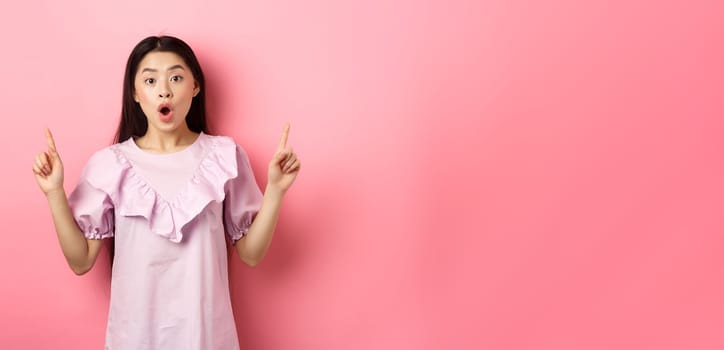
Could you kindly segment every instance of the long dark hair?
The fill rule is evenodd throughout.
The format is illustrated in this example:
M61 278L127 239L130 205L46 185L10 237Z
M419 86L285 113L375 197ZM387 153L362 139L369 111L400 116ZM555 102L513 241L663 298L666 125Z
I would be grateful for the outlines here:
M172 52L180 56L190 69L200 89L199 93L194 97L189 111L185 119L188 127L191 131L198 133L203 132L208 134L208 128L206 120L205 94L206 90L204 76L200 65L191 47L180 39L170 36L150 36L139 42L132 51L127 62L124 77L123 86L122 107L119 125L114 138L114 143L120 143L131 137L141 137L147 132L148 121L140 106L134 99L134 87L135 77L142 59L150 52ZM110 239L109 252L111 265L113 265L115 245L114 239Z
M190 130L197 133L202 132L208 133L206 118L205 93L206 89L204 77L200 64L190 46L180 39L170 36L150 36L139 42L132 51L127 61L124 78L121 116L119 125L114 138L114 143L120 143L131 137L141 137L146 133L148 126L147 119L140 106L134 99L134 81L141 61L149 52L172 52L180 56L190 69L200 89L199 93L194 98L186 118L186 123Z

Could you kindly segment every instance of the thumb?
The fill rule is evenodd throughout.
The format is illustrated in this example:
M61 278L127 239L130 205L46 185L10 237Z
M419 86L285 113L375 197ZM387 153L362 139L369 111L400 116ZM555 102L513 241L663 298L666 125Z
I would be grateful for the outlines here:
M289 153L288 150L284 149L282 150L280 150L275 153L273 160L274 163L278 163L284 160L288 157Z
M278 150L273 156L270 165L279 166L287 159L289 158L292 153L292 152L291 148L284 148L286 149Z

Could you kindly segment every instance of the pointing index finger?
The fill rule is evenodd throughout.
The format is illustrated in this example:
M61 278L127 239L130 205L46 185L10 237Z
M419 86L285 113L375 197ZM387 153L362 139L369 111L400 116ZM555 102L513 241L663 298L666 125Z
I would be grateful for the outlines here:
M290 124L288 121L285 125L280 141L278 148L278 151L281 151L286 148L287 141L290 128Z
M46 128L46 139L48 148L52 151L56 151L56 148L52 134L48 128Z

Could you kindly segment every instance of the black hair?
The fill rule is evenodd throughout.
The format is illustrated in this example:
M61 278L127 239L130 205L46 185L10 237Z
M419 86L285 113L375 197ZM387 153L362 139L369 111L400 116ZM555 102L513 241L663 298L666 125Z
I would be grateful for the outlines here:
M186 124L191 131L198 133L202 132L208 133L206 118L205 93L206 89L204 77L200 64L190 46L180 39L170 36L150 36L139 42L132 51L127 62L124 76L123 87L122 106L119 126L115 134L114 143L120 143L131 137L141 137L146 133L148 126L148 121L140 106L134 99L134 88L135 77L142 59L150 52L171 52L179 55L190 69L200 90L193 100L189 111L186 117Z
M206 89L204 77L201 67L191 47L180 39L170 36L150 36L139 42L132 51L128 59L125 70L123 85L122 107L119 125L114 138L114 143L120 143L132 137L141 137L147 132L148 121L140 106L134 99L135 78L140 63L149 52L171 52L179 55L190 69L200 91L193 99L190 109L185 120L188 127L191 131L198 133L203 132L209 134L206 118L205 93ZM113 265L115 246L114 239L111 239L109 250L111 265Z

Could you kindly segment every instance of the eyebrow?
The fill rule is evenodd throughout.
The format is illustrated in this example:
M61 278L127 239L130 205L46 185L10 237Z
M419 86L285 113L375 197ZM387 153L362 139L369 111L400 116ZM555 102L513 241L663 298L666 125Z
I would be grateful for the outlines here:
M181 65L175 65L167 69L167 71L172 71L170 70L178 69L185 70L183 66ZM151 72L157 72L158 70L150 68L145 68L140 72L143 73L148 71Z

